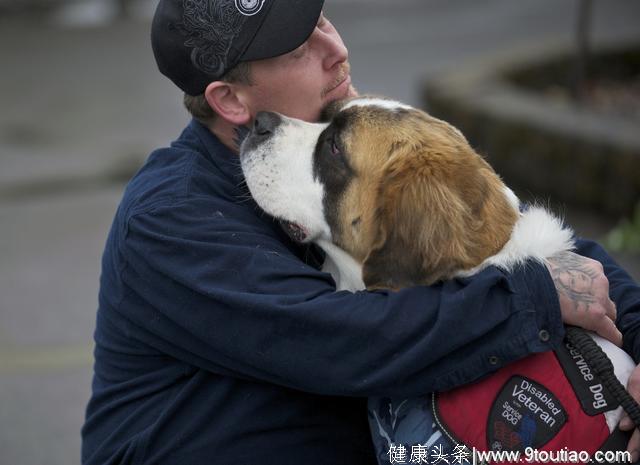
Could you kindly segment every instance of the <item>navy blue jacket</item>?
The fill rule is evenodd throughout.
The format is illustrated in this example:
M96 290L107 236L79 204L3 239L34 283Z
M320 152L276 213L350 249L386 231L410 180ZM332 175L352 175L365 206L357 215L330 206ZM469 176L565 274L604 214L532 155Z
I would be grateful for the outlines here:
M543 265L530 264L509 275L492 267L473 277L394 292L336 292L331 276L318 270L321 258L316 249L291 242L274 220L259 210L244 185L238 158L200 124L193 121L171 147L156 151L129 184L117 212L104 252L96 329L93 389L83 429L82 464L262 464L351 465L376 463L367 424L366 396L416 396L466 383L526 354L552 349L563 337L559 306L552 281ZM627 341L636 341L639 321L630 311L640 311L640 293L629 277L592 242L582 251L604 261L612 281L612 293L626 319L621 320ZM637 341L627 348L640 355Z

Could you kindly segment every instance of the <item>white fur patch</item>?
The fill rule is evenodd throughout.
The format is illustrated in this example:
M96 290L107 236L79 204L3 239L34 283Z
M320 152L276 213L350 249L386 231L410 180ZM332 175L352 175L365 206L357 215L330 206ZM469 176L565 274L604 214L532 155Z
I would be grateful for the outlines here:
M632 358L625 352L611 342L601 337L594 333L589 332L589 334L605 353L611 361L614 367L614 374L623 386L627 385L631 372L635 369L636 365ZM621 406L616 409L605 412L605 419L610 431L613 431L617 426L624 413Z
M329 124L315 124L281 116L282 122L277 128L273 136L252 150L243 153L241 160L242 167L249 190L260 207L271 216L298 224L306 231L308 241L331 237L330 229L325 219L323 202L324 194L324 185L313 177L313 156L318 137Z
M348 253L330 241L320 240L316 242L326 252L326 258L322 268L323 271L331 274L335 281L337 290L347 290L353 292L365 289L365 286L362 277L362 266Z
M519 211L520 209L520 201L519 199L511 189L505 185L504 187L504 191L509 202L513 207L515 211Z
M401 109L410 110L414 108L407 105L396 101L383 99L379 98L359 98L351 101L340 109L343 111L356 106L372 106L392 111Z

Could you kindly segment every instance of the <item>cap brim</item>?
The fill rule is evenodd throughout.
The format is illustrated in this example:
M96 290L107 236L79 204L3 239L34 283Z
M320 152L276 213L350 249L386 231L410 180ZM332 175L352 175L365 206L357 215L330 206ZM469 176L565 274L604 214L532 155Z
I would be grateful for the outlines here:
M267 17L256 33L253 40L238 61L246 61L270 58L290 52L304 43L312 33L316 25L324 4L324 0L273 0L274 4L271 7Z

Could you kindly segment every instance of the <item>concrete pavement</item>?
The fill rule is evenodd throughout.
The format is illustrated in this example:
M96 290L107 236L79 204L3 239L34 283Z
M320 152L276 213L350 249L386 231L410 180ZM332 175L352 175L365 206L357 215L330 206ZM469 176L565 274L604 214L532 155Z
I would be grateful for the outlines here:
M187 121L177 90L154 69L148 38L148 21L138 18L90 27L61 27L44 18L36 19L21 17L0 17L0 258L0 463L66 465L79 462L79 430L90 387L92 336L102 247L123 186L122 181L155 147L167 144ZM491 0L483 2L460 0L327 0L326 10L350 48L354 80L361 91L384 94L419 105L419 79L469 60L478 60L514 47L526 47L539 41L570 41L575 1L535 0ZM602 42L639 34L636 18L640 17L640 5L634 0L596 2L594 36ZM585 235L598 236L612 224L568 208L567 217ZM636 259L622 256L622 260L640 277Z

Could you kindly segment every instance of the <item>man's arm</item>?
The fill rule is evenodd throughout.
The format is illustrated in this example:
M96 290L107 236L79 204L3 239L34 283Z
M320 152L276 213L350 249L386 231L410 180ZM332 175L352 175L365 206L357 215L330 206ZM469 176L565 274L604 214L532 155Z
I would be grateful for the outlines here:
M409 396L448 389L474 380L507 363L533 352L547 351L560 342L563 333L558 302L552 282L544 266L533 264L509 274L492 267L473 277L395 292L336 292L331 277L301 262L268 224L263 218L234 220L234 211L226 209L223 216L209 198L189 200L190 205L170 202L132 216L118 244L126 265L120 274L135 294L135 305L118 306L129 327L122 328L158 350L213 372L274 383L310 392L360 396L383 395Z

